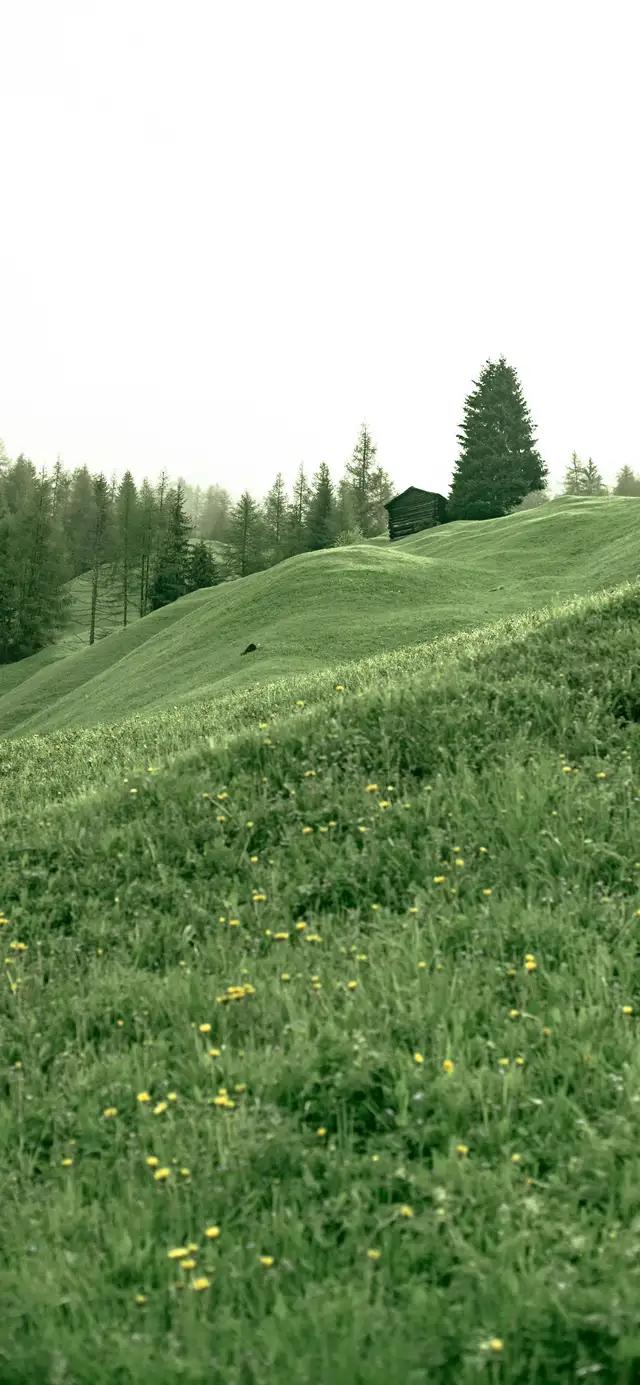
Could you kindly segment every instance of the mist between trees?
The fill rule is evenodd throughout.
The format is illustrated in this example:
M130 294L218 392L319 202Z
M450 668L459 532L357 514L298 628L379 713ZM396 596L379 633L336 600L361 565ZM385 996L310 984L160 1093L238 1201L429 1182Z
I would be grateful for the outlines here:
M301 462L289 496L281 472L261 502L245 490L235 504L226 488L214 483L205 490L179 477L174 484L164 471L155 484L146 479L138 486L128 470L120 480L93 473L85 466L68 473L59 458L50 475L22 454L11 461L0 441L0 665L24 658L59 640L76 616L68 584L83 573L87 575L86 643L92 644L101 636L100 613L108 604L112 630L197 590L247 576L300 553L351 544L387 531L385 503L398 493L386 471L377 463L377 447L364 422L341 479L335 485L324 461L310 481ZM515 371L503 358L486 362L465 401L456 462L446 508L446 521L494 518L549 501L548 470L537 449L532 421ZM640 496L640 477L624 464L610 492L591 458L584 462L573 451L561 494L583 496L606 494ZM417 460L413 485L430 490L429 463Z

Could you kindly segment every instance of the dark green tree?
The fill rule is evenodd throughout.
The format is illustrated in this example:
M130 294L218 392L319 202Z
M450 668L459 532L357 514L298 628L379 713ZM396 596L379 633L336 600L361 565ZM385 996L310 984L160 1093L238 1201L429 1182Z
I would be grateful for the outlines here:
M38 478L30 463L26 468L24 458L20 458L16 484L12 486L10 470L0 476L0 549L3 561L0 565L0 663L10 662L31 655L52 642L67 622L69 597L64 588L67 572L62 530L53 512L52 484L43 472Z
M232 505L232 500L229 492L219 485L209 486L205 494L200 519L200 536L205 539L210 539L222 542L226 542Z
M266 550L269 566L279 562L285 555L285 535L287 511L286 489L283 474L279 472L262 505L262 512L267 546Z
M305 551L306 543L307 518L311 495L311 488L306 478L303 462L301 462L292 488L292 498L286 509L283 534L283 546L284 556L289 557Z
M93 479L94 519L92 531L91 579L91 595L89 645L93 645L95 641L97 609L100 589L103 576L103 564L107 564L111 556L111 546L113 535L113 511L111 497L111 488L102 472Z
M205 540L198 540L190 549L187 573L187 592L215 586L223 580L217 567L208 544Z
M139 514L137 489L131 472L127 470L118 486L113 507L114 519L113 554L111 576L111 582L122 605L122 619L123 627L127 627L130 604L133 598L134 583L138 577L138 566L140 558L140 535L141 523Z
M456 464L447 506L447 518L451 520L491 518L508 514L532 491L543 489L548 471L535 446L534 430L516 373L502 355L497 362L487 361L465 402L463 423L457 436L461 446L460 456Z
M591 457L589 457L588 461L583 469L583 487L582 494L587 495L602 495L608 493L608 489Z
M264 569L267 565L267 536L265 532L264 521L257 503L246 490L231 511L227 536L227 556L230 575L242 577Z
M191 524L185 512L183 487L179 481L177 486L169 492L163 505L165 521L162 546L157 554L150 594L151 609L155 610L182 597L188 591L188 580Z
M142 483L138 499L138 517L139 527L138 531L139 549L139 614L142 618L150 609L151 566L155 543L155 531L157 519L157 501L151 484L145 479Z
M76 576L91 569L96 519L94 483L87 467L83 466L73 472L69 491L65 506L63 519L71 565L71 576Z
M334 489L327 463L322 461L314 479L307 515L306 549L313 551L328 548L332 546L336 537L335 517L335 500Z

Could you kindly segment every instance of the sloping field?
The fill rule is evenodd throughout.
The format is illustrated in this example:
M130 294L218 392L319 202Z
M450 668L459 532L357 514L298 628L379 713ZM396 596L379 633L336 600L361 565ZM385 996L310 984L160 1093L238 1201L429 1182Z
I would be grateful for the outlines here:
M116 724L13 737L0 744L0 931L5 942L5 982L0 998L0 1160L4 1173L0 1244L0 1382L53 1385L401 1385L563 1385L593 1376L607 1385L635 1385L640 1376L640 1155L638 1151L640 968L640 589L629 503L580 509L581 545L567 582L601 585L600 573L626 555L627 577L614 589L556 604L516 617L503 610L498 571L470 583L460 559L459 599L494 605L494 623L355 661L327 646L340 588L325 554L260 575L295 572L310 641L314 623L324 631L325 667L297 673L294 659L277 680L210 697L188 702L186 630L212 633L206 592L139 622L135 634L161 616L161 629L119 656L120 706L133 714ZM371 545L343 573L353 606L365 611L364 591L395 589L403 621L408 570L425 601L426 573L453 621L456 560L453 526L371 559ZM127 678L159 640L180 693L159 712L141 717ZM470 526L456 526L477 569L490 562L484 525L476 548ZM558 513L545 531L550 565L535 586L554 587L552 535L565 523ZM326 575L329 612L305 577L315 564ZM225 592L229 605L253 581L246 578ZM239 624L240 645L261 632ZM507 543L492 561L505 572ZM113 634L89 658L122 639Z
M639 572L640 500L605 499L550 502L541 509L495 520L452 524L391 545L374 543L301 555L251 577L192 594L62 661L38 663L29 677L26 659L20 684L0 693L0 735L113 722L136 710L150 712L287 677L321 670L327 663L370 656L458 631L478 629L500 617L542 607L552 600L616 584ZM243 658L241 650L252 640L262 646L257 653Z

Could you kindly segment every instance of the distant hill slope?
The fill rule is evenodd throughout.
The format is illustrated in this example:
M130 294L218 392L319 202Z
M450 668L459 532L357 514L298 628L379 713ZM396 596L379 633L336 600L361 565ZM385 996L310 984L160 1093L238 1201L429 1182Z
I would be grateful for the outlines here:
M640 500L633 498L561 499L534 510L493 520L455 523L423 532L390 545L382 538L349 547L300 555L243 580L196 592L65 658L43 663L43 654L22 662L20 683L0 686L0 736L116 721L135 712L146 713L285 676L314 671L337 660L362 658L457 631L481 627L502 617L635 578L640 570ZM242 658L241 651L250 640L260 644L257 653Z

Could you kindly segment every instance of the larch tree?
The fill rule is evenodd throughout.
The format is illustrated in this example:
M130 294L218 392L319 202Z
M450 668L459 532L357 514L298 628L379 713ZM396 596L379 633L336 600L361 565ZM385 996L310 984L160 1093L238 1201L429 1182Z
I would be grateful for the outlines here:
M291 501L287 504L283 538L284 556L289 557L305 551L307 518L311 495L311 488L305 474L304 463L301 462L293 484Z
M286 488L283 474L279 472L262 505L262 512L267 545L267 551L269 566L279 562L285 555L285 533L287 510Z
M165 525L162 545L157 554L150 594L151 609L155 610L178 599L187 593L188 587L191 524L186 513L181 482L169 492L164 504Z
M228 562L231 573L235 576L242 577L264 569L268 565L266 556L267 544L263 519L258 505L249 492L245 490L231 512L227 534L227 544Z
M321 462L313 482L312 492L308 507L306 529L306 547L310 552L331 547L336 537L336 513L334 489L327 462Z
M107 562L110 556L110 545L112 538L112 517L111 488L102 472L93 479L94 519L92 530L91 594L89 645L95 643L96 617L103 562Z
M460 445L460 456L456 463L447 506L447 518L452 520L492 518L508 514L532 491L544 489L548 471L535 445L534 429L516 372L501 355L497 362L487 361L465 402L463 422L457 435Z

